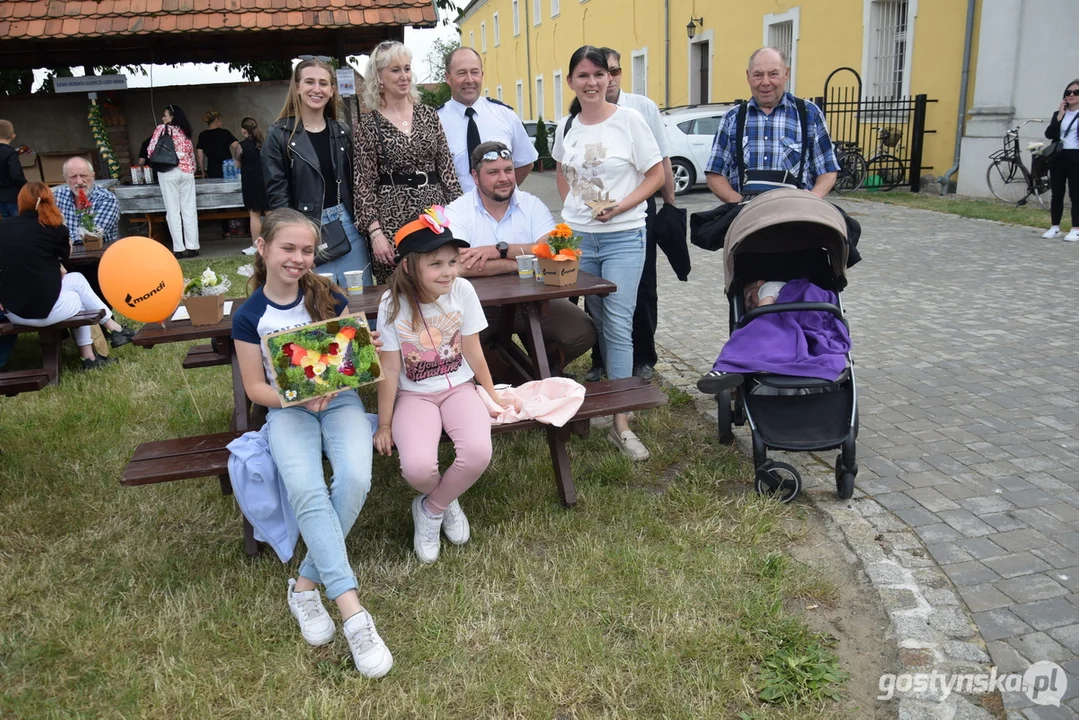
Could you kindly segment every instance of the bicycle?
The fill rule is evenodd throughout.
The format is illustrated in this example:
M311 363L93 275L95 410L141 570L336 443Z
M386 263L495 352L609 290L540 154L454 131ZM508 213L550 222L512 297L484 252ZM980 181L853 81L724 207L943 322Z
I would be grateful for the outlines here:
M872 157L866 161L867 171L866 181L869 186L885 191L890 191L905 183L906 175L906 167L900 159L889 151L899 152L901 137L901 132L897 129L885 127L874 127L878 140ZM875 177L879 178L876 183L870 183L870 178Z
M1032 196L1042 208L1046 206L1045 196L1050 192L1047 163L1036 153L1042 147L1042 143L1032 143L1027 149L1031 151L1032 161L1029 171L1023 162L1019 146L1019 129L1031 122L1044 122L1037 119L1029 119L1006 132L1003 142L1003 148L992 153L988 158L992 161L987 169L986 176L987 185L994 196L1006 202L1015 203L1017 207L1026 205Z
M857 143L849 141L835 141L834 144L837 161L839 168L834 189L837 193L846 194L854 191L861 187L867 176L867 170L866 161L859 151Z

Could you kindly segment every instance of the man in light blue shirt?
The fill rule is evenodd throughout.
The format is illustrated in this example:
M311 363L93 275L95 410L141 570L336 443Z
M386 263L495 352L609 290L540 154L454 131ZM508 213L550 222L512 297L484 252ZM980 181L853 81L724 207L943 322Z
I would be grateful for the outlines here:
M516 183L521 184L529 173L538 155L521 121L511 107L498 100L482 96L483 68L479 54L472 48L460 47L447 54L445 60L445 77L451 92L451 99L439 108L438 112L463 192L468 193L474 187L471 175L470 154L481 142L494 141L502 142L512 153Z
M477 146L472 155L471 177L475 187L445 207L445 212L454 236L469 243L470 247L460 251L460 276L471 277L517 273L517 255L530 254L533 243L546 238L555 225L553 216L540 199L516 187L513 153L502 142L485 142ZM549 301L550 313L539 320L552 369L561 368L590 349L596 339L594 323L581 308L564 299ZM481 340L488 341L499 329L502 307L484 307L489 328L481 333ZM514 332L524 337L527 331L523 314L518 313L514 321Z

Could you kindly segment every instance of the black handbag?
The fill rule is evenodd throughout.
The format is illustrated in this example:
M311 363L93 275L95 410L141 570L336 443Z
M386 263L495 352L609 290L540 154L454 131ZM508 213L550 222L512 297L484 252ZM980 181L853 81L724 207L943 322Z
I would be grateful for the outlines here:
M345 231L341 218L328 223L322 223L320 231L320 242L316 249L315 260L316 267L338 259L348 254L351 249L351 243ZM337 205L340 205L340 187L341 181L337 179L338 199Z
M153 152L148 160L149 164L153 170L159 174L173 169L178 166L179 162L171 132L170 126L166 126L158 140Z

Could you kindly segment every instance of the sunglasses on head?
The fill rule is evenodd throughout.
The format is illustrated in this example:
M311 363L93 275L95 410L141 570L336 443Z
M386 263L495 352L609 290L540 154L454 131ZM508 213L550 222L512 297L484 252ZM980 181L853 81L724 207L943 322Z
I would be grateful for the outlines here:
M1064 93L1065 98L1066 97L1071 96L1079 96L1079 89L1075 89L1073 90L1069 90Z
M512 159L512 152L508 149L503 149L501 150L492 150L483 154L480 161L487 162L495 161L500 158L503 159Z
M322 55L312 55L307 54L303 55L299 55L298 59L302 61L314 60L318 60L325 63L330 63L332 59L330 57Z
M608 68L608 74L615 76L620 76L622 73L622 68L617 67L615 68Z

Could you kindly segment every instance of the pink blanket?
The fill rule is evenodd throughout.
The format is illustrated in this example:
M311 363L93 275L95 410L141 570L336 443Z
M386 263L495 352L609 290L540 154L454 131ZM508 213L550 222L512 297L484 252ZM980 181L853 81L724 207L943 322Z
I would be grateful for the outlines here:
M573 417L584 401L585 393L584 386L568 378L556 377L526 383L518 387L503 385L496 386L496 390L504 397L519 400L521 411L502 408L492 400L485 390L477 384L476 390L492 414L497 411L498 415L492 418L492 424L504 424L527 420L534 420L557 427L563 427Z

